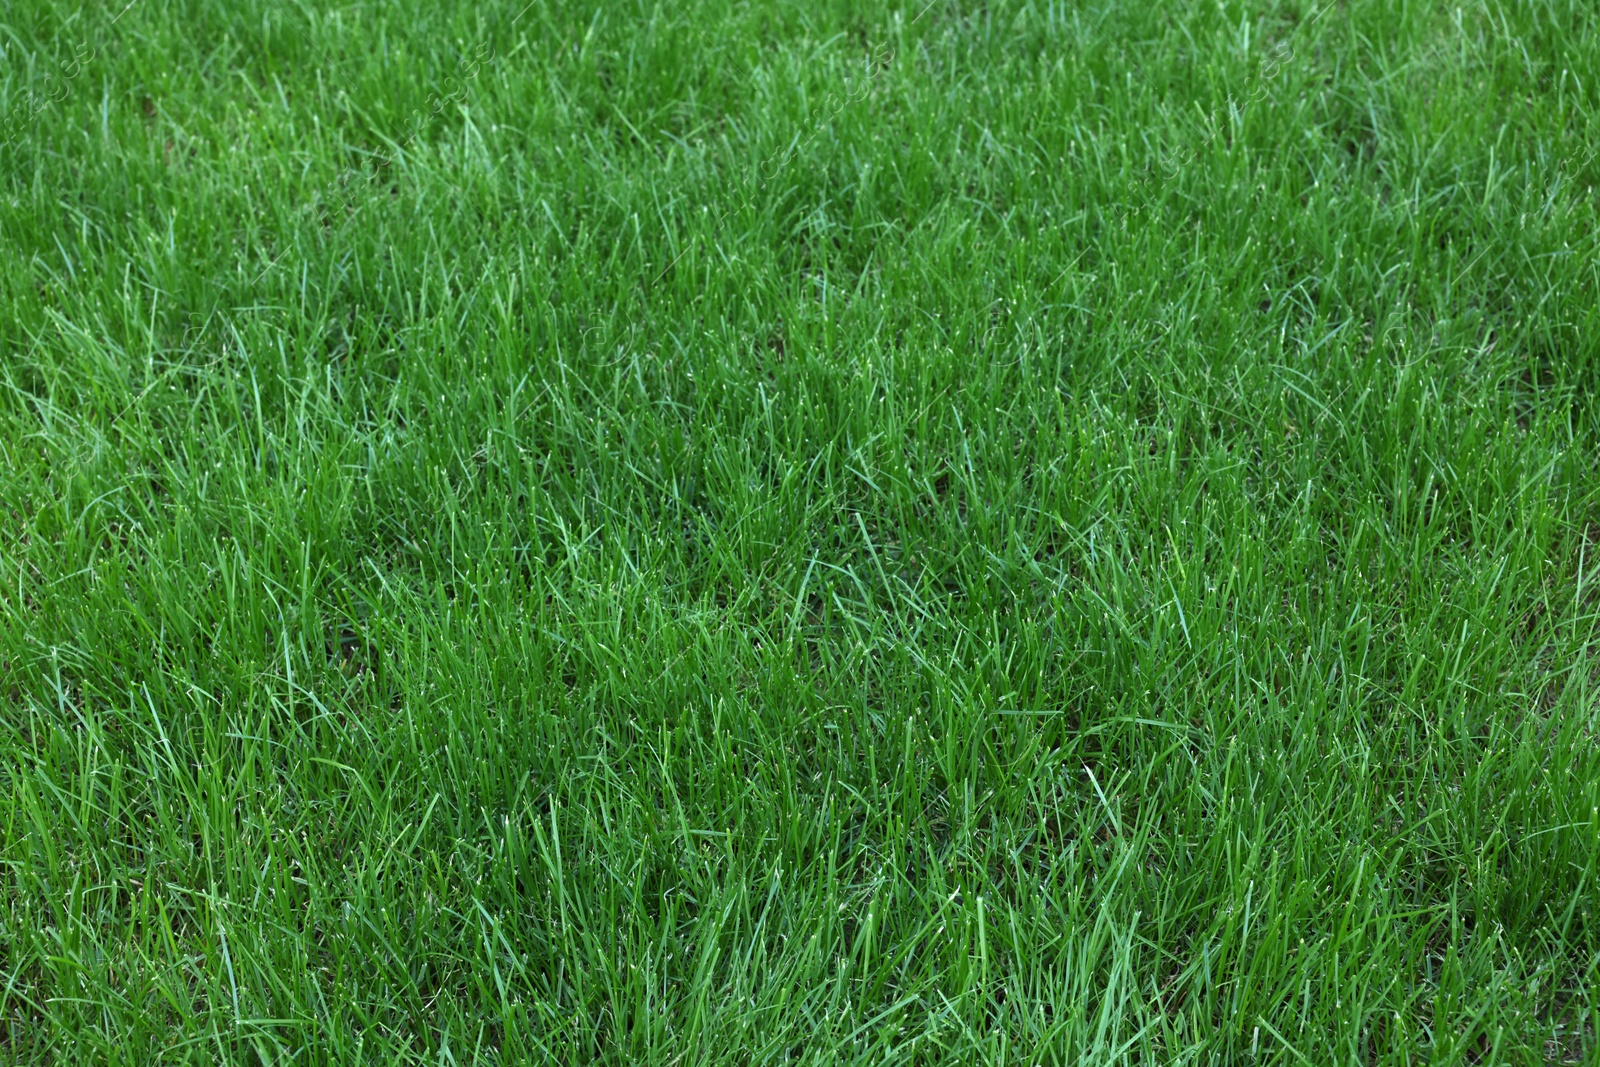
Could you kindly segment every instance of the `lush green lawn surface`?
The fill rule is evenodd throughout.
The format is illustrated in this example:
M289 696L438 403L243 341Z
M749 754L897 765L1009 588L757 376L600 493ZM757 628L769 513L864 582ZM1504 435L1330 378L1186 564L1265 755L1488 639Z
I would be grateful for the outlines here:
M18 0L0 10L0 1053L3 1063L1334 1064L1594 1062L1600 1003L1600 790L1595 643L1600 584L1599 12L1583 0L1205 2L568 0L146 0L97 6Z

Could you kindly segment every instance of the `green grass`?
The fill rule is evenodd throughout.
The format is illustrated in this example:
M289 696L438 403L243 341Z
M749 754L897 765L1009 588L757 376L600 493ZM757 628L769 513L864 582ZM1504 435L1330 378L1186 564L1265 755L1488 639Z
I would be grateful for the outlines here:
M239 0L15 1L0 17L0 1062L19 1064L1546 1064L1600 1060L1600 634L1600 12L1585 0L1127 0L609 0L605 3Z

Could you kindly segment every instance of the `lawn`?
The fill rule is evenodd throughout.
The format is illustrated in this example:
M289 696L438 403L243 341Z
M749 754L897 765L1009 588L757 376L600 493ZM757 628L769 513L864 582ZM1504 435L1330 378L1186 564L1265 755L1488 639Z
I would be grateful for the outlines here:
M1600 1052L1600 10L1587 0L485 0L14 0L0 10L0 1062L20 1064L1196 1064L1595 1064Z

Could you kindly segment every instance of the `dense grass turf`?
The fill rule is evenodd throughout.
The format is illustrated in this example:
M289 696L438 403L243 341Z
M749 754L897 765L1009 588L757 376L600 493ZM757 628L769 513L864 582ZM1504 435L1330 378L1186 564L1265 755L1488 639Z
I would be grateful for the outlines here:
M1595 1062L1600 1011L1600 789L1595 651L1600 569L1599 13L1584 0L1227 0L1189 5L1021 0L507 3L137 0L126 6L19 0L0 12L0 1059L8 1063L1335 1064Z

